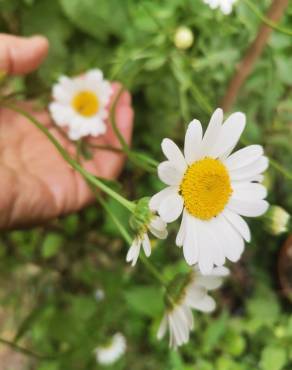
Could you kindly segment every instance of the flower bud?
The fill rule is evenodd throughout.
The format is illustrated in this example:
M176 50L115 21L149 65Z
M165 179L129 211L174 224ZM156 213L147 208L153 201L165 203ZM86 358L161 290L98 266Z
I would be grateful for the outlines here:
M284 209L282 207L278 206L271 206L265 217L265 224L267 231L271 233L273 235L279 235L284 233L288 231L289 229L289 225L291 218L290 214Z
M190 28L183 26L179 27L178 27L175 33L174 38L174 43L177 48L183 50L185 50L191 47L194 41L194 36L192 31Z
M151 222L150 221L153 216L153 211L152 213L149 207L149 200L148 196L143 198L139 199L134 210L133 214L130 219L130 225L135 232L140 231L146 227L147 229L147 225Z

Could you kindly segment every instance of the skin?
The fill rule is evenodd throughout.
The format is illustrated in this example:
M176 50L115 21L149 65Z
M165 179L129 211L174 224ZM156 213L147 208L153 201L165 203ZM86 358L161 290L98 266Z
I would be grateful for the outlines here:
M11 229L40 224L59 216L80 210L94 200L93 196L83 178L66 163L43 133L36 128L22 116L10 110L0 108L0 177L1 181L0 202L0 229ZM45 58L48 52L48 42L44 37L38 36L26 38L0 34L0 69L11 75L16 74L25 74L31 72L37 68ZM94 149L92 160L81 160L82 165L94 175L110 179L117 178L123 166L125 158L122 154L106 150ZM129 92L124 92L117 103L115 114L118 127L127 142L131 141L133 122L133 110L131 104L131 98ZM32 102L22 102L21 107L33 115L46 126L62 145L72 156L76 155L75 144L67 139L67 137L56 129L47 111L38 111ZM119 147L119 143L108 122L108 129L105 135L90 140L99 145L107 145ZM118 83L113 83L114 94L112 100L120 87Z

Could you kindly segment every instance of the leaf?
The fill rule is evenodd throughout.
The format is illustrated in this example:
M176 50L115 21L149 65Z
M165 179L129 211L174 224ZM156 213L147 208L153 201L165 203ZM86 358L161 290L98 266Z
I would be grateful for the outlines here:
M118 0L99 0L97 3L96 0L59 0L65 13L74 24L74 25L90 35L102 41L106 41L110 34L114 34L119 37L127 25L127 17L125 3Z
M210 322L205 332L203 337L204 339L204 345L205 349L207 352L214 348L219 342L222 337L223 336L226 329L228 314L225 312L223 312L220 317L216 320Z
M147 286L142 286L133 288L125 293L125 298L130 307L135 311L140 314L151 317L156 317L162 313L163 307L163 296L161 292L157 287Z
M285 365L287 360L287 356L286 352L283 348L274 346L268 346L263 349L263 350L261 354L260 367L261 365L262 370L279 370L283 369L284 365Z
M52 257L56 255L61 247L64 241L64 237L59 234L55 233L48 233L44 239L42 246L42 254L43 258L47 259Z

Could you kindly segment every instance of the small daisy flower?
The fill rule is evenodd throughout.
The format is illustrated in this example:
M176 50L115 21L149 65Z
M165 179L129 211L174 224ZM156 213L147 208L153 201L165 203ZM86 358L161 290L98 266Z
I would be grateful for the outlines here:
M68 128L68 135L71 140L77 140L88 135L96 137L106 132L106 127L105 120L108 115L107 107L112 93L112 88L109 82L103 79L103 74L99 69L87 71L84 75L73 78L65 76L60 77L58 82L54 85L52 94L54 100L49 106L49 110L55 123L59 126Z
M232 11L232 10L234 3L238 0L203 0L205 4L209 5L211 9L221 8L220 9L224 15L229 15Z
M140 252L142 246L145 254L148 258L151 254L151 246L148 234L148 230L155 236L160 239L164 239L168 236L166 224L159 216L153 215L148 224L143 225L142 229L138 233L128 251L126 258L126 262L132 262L132 266L136 265Z
M203 138L201 123L197 120L193 120L189 125L185 136L184 155L173 141L165 138L162 143L162 149L168 160L158 165L158 177L168 186L152 197L149 205L152 210L158 212L163 221L168 223L177 220L182 213L181 225L175 242L179 247L183 246L183 251L186 262L190 265L198 264L202 273L209 274L214 266L222 266L225 262L225 257L234 263L239 259L244 249L244 240L249 242L251 237L249 227L241 216L256 217L265 213L268 208L268 204L264 199L267 194L265 187L259 183L263 178L262 173L268 168L268 159L263 156L263 148L258 145L250 145L231 154L239 139L245 127L245 115L239 112L232 114L223 124L223 113L222 109L217 109L212 116L208 127Z
M123 356L126 350L126 340L124 336L120 333L116 333L111 339L109 344L105 346L96 347L95 352L97 364L98 363L102 365L110 365L114 363Z
M224 267L220 267L213 270L210 275L202 275L196 267L191 274L185 280L179 293L175 300L168 306L170 307L165 313L158 330L157 337L158 339L162 339L169 328L169 347L176 348L188 342L190 334L194 327L194 321L192 313L192 309L208 313L212 312L216 306L214 299L208 295L208 291L218 288L222 283L223 277L229 275L229 270Z

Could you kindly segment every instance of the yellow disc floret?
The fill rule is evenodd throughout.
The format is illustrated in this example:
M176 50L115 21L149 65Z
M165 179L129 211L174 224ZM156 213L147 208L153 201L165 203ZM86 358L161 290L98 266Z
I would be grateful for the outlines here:
M76 94L72 100L72 105L75 110L76 111L81 115L87 117L94 115L98 112L99 106L99 102L97 97L96 94L90 91L80 91L80 92Z
M223 163L219 160L207 157L195 162L189 166L185 173L182 181L180 185L180 192L184 200L184 204L188 212L195 217L204 220L208 220L218 215L225 207L232 193L230 178L227 170Z

